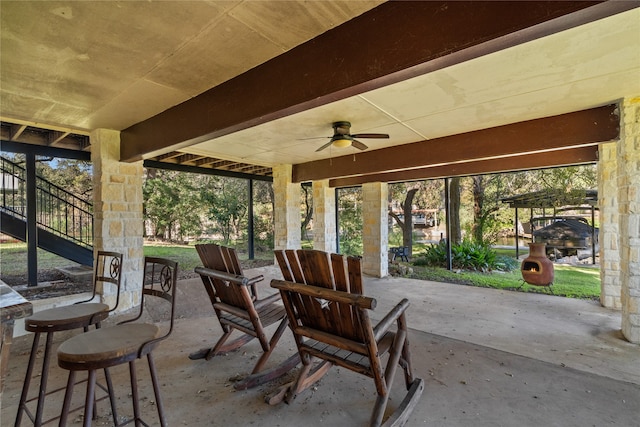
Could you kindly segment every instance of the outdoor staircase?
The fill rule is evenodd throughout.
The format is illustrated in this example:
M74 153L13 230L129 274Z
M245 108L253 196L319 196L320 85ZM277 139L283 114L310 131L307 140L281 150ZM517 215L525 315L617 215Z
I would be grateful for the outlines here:
M91 203L84 200L40 177L36 177L36 227L38 247L62 257L83 265L91 266L93 262L93 207ZM27 215L26 172L25 168L3 157L0 157L0 195L2 202L0 209L0 231L5 234L21 241L27 241Z

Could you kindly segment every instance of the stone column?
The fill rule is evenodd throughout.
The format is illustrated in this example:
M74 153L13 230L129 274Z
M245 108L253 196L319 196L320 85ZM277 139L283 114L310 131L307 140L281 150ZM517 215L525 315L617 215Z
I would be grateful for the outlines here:
M91 133L91 154L93 167L94 215L94 251L103 250L123 253L122 282L118 311L123 311L140 304L140 298L143 262L143 205L142 184L143 170L142 161L131 163L120 162L120 132L100 128ZM115 288L102 290L102 300L111 306L115 303Z
M377 182L362 185L363 207L363 272L377 277L383 277L388 276L388 184Z
M621 107L621 126L620 139L617 149L618 173L617 179L618 183L620 247L620 269L622 313L622 333L630 342L640 344L640 97L630 97L623 99Z
M620 299L621 289L620 275L619 230L617 167L617 143L613 142L599 145L598 178L598 202L600 223L598 240L600 249L599 260L600 267L601 287L600 301L603 306L619 310L622 308Z
M329 180L322 180L312 182L313 196L313 243L314 249L332 253L336 253L336 210L335 189L329 186Z
M274 231L274 249L300 249L301 243L300 185L292 183L292 165L286 164L273 166L273 186L275 202L274 213L275 230Z

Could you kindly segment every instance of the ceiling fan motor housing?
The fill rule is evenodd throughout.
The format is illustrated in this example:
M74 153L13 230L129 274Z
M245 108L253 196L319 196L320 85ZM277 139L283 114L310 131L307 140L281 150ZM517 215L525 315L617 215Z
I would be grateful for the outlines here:
M351 123L347 121L339 121L333 123L334 134L347 135L348 135L350 131Z

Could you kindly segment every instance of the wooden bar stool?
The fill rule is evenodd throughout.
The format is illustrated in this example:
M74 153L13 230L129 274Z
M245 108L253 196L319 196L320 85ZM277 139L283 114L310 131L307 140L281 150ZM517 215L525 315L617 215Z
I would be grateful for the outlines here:
M146 257L140 311L135 318L122 322L115 326L91 331L71 338L60 345L57 352L59 366L69 371L68 379L59 426L66 425L72 397L76 371L88 371L88 379L84 410L84 426L89 427L93 416L96 380L96 371L103 368L107 374L109 367L129 363L134 418L119 424L114 417L114 425L119 426L133 422L137 425L149 425L141 419L138 394L135 361L145 356L147 357L161 427L167 426L152 352L159 342L167 338L173 329L175 305L175 291L178 263L160 258ZM150 304L144 296L154 296L170 302L170 325L163 335L157 325L148 323L132 323L142 317L145 305ZM109 396L113 408L115 404L113 389L109 388Z
M35 426L41 426L44 409L45 396L51 393L62 390L61 388L47 392L47 385L50 356L54 332L67 331L82 328L86 332L91 324L100 327L100 322L108 317L109 313L116 309L119 302L121 279L122 254L114 252L98 251L94 269L92 298L72 305L57 307L35 313L25 320L25 330L35 333L16 418L15 425L17 427L21 424L23 414L26 414ZM28 398L28 394L41 334L46 334L46 339L37 402L36 413L32 413L27 404L37 397ZM96 302L91 302L96 296L98 289L105 284L115 285L117 289L115 305L111 308L107 304ZM43 423L51 422L54 418Z

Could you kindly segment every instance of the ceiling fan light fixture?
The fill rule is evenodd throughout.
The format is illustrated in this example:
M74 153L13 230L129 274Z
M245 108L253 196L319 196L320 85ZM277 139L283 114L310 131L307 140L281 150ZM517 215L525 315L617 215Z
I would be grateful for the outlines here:
M345 148L351 146L352 142L352 140L348 138L342 137L343 138L335 139L333 140L332 145L337 148Z

